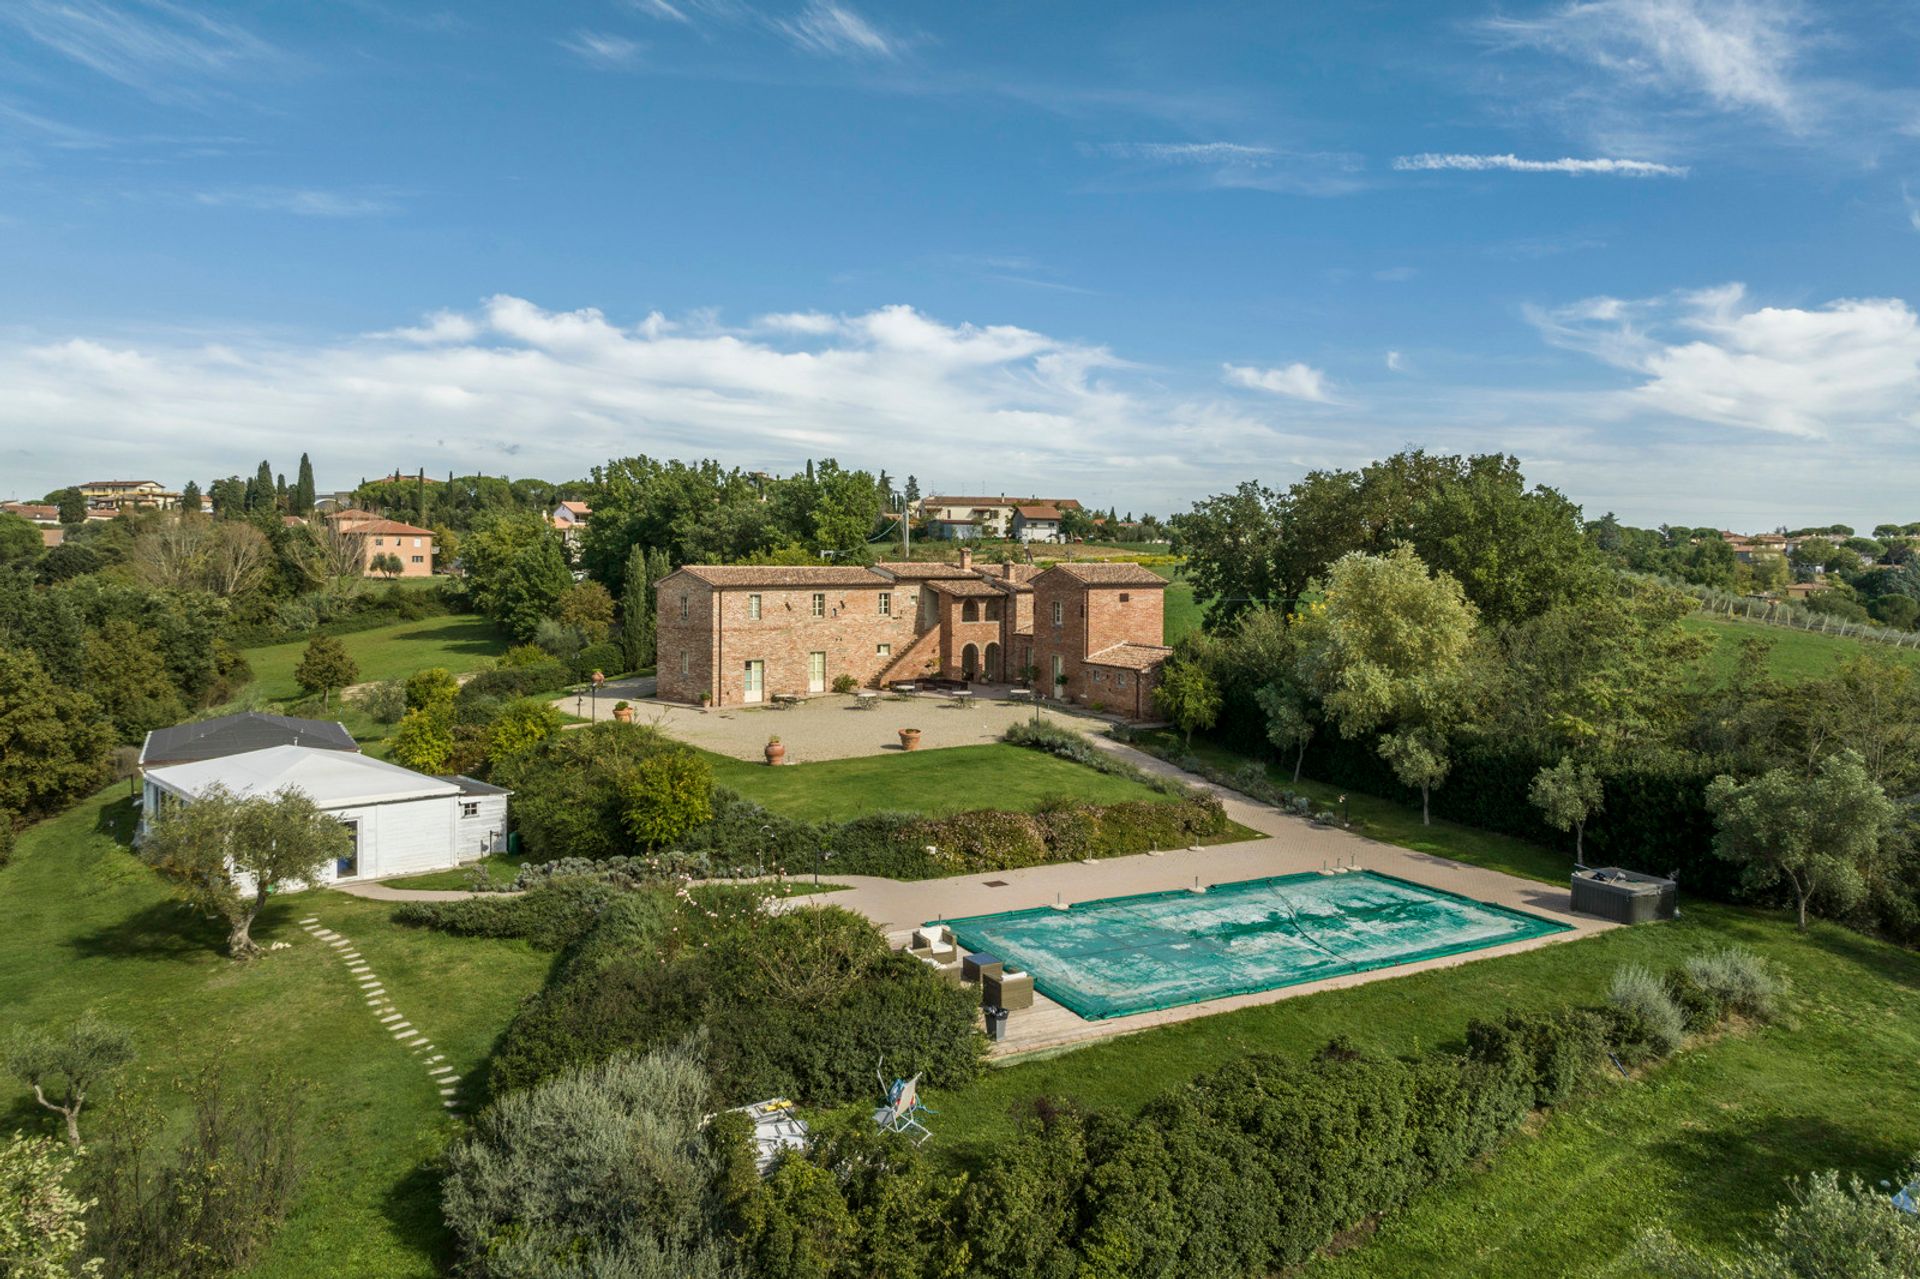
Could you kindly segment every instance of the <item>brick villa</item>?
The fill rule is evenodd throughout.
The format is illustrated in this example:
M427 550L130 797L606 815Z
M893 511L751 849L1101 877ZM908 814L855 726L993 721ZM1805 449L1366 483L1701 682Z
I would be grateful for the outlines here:
M389 519L369 511L350 508L331 512L325 517L339 533L357 543L362 576L385 576L373 563L376 556L396 555L401 566L395 576L411 578L431 576L434 569L435 535L432 530Z
M1043 691L1135 718L1149 718L1160 665L1172 651L1161 642L1165 580L1135 563L1067 562L1043 571L1022 563L976 567L965 549L958 563L884 562L871 566L685 566L657 582L659 696L668 700L729 706L758 703L776 695L825 693L841 675L869 689L933 678L994 683L1024 681L1029 673Z

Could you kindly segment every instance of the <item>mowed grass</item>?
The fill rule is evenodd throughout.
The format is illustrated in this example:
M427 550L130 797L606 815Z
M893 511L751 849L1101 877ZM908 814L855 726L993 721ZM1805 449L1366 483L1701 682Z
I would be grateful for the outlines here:
M1482 1165L1427 1192L1351 1252L1310 1265L1307 1273L1339 1277L1617 1275L1625 1244L1642 1226L1665 1224L1692 1242L1723 1249L1741 1233L1761 1232L1790 1180L1823 1166L1845 1168L1871 1180L1892 1175L1920 1145L1920 1114L1909 1103L1912 1064L1920 1053L1920 957L1828 924L1800 936L1781 913L1686 901L1682 919L1228 1013L1006 1065L968 1089L928 1097L941 1116L930 1150L957 1169L970 1166L1007 1135L1036 1095L1064 1096L1127 1113L1181 1081L1255 1051L1305 1058L1342 1033L1374 1051L1406 1056L1462 1049L1469 1020L1505 1010L1601 1002L1613 971L1629 962L1666 970L1689 954L1737 943L1768 957L1792 982L1782 1019L1702 1044L1634 1081L1598 1076L1593 1091L1514 1139ZM1350 810L1376 838L1550 882L1564 882L1569 859L1554 851L1450 824L1421 827L1417 813L1374 797L1348 794ZM1303 782L1303 788L1331 801L1337 791Z
M224 932L182 909L123 843L133 816L124 782L21 836L13 865L0 872L6 927L0 930L0 1002L6 1026L62 1027L87 1008L132 1028L139 1057L126 1088L180 1110L170 1081L222 1066L240 1086L276 1069L311 1085L301 1181L288 1222L250 1275L262 1279L328 1279L339 1275L426 1276L444 1273L449 1251L440 1220L436 1158L461 1125L445 1111L423 1064L380 1027L343 961L295 924L309 914L350 940L402 1012L462 1079L460 1101L474 1106L492 1043L522 999L542 986L552 958L517 943L458 938L390 923L391 906L324 891L287 895L271 903L255 938L292 946L245 965L223 958ZM0 1130L52 1131L54 1119L9 1078L0 1082Z
M709 753L715 782L786 816L805 821L843 821L876 812L901 811L938 815L983 809L1030 811L1058 798L1097 804L1139 800L1168 801L1172 798L1132 780L1100 773L1088 767L1027 748L995 743L771 767Z
M1187 634L1200 630L1202 626L1202 609L1195 599L1192 583L1177 576L1180 565L1149 565L1150 571L1168 579L1163 602L1163 643L1170 645L1177 644Z
M1920 650L1895 647L1845 636L1806 631L1754 622L1694 615L1680 621L1683 628L1712 638L1715 647L1705 657L1704 668L1709 685L1725 685L1733 676L1744 644L1752 638L1772 643L1766 664L1773 676L1786 683L1795 683L1832 674L1843 662L1864 653L1920 665Z
M393 624L338 636L357 665L356 683L405 677L421 669L442 666L457 674L478 669L505 652L510 641L488 620L470 615L454 615ZM303 695L293 673L307 646L306 639L243 650L255 676L250 691L257 699L284 701Z

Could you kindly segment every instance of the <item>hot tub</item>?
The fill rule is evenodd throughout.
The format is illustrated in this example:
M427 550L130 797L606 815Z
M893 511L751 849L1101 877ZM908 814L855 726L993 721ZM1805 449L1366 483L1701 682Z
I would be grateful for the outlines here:
M1677 910L1677 887L1673 879L1612 867L1578 869L1572 876L1572 908L1575 912L1593 915L1623 924L1635 924L1676 918Z

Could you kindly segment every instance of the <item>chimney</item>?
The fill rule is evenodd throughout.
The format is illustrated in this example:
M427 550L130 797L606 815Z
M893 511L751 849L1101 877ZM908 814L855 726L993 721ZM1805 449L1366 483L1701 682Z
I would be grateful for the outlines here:
M959 553L959 567L964 572L970 572L972 568L972 553L970 548L962 546Z
M1015 567L1013 561L1010 559L1003 562L1001 566L1003 579L1011 581L1014 576Z

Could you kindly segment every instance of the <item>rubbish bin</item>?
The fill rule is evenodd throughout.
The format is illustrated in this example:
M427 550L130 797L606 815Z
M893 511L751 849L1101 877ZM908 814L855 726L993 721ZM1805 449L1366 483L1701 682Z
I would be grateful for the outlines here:
M510 832L507 838L507 850L509 854L515 856L519 855L521 848L521 839L519 831Z
M983 1010L987 1032L991 1042L1001 1042L1005 1040L1007 1032L1008 1009L988 1004Z

